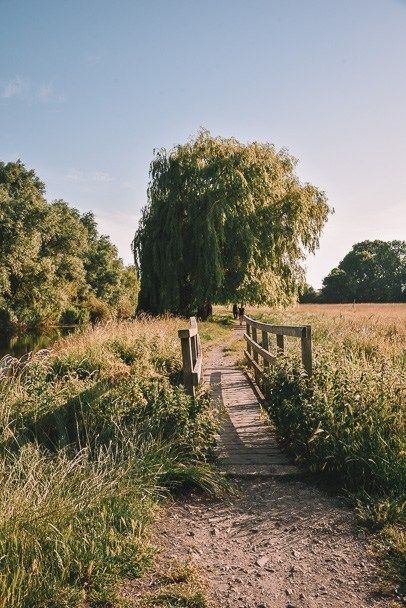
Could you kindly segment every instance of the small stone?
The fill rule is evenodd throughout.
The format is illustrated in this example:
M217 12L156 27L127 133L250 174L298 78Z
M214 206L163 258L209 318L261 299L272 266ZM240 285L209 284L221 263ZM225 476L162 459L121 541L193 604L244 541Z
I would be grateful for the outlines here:
M295 550L292 550L292 554L295 558L299 558L300 556L300 552Z
M259 558L258 558L255 563L260 567L262 568L268 563L269 559L267 556L263 556Z
M289 596L293 595L293 590L290 588L289 588L285 590L285 594Z
M214 536L218 536L219 534L219 530L217 528L213 528L210 532L211 535Z

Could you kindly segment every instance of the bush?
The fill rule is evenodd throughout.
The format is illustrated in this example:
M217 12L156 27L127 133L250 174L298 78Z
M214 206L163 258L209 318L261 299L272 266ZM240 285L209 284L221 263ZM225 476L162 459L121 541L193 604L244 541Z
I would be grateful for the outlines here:
M90 315L88 309L81 309L73 307L68 307L63 311L59 320L59 325L68 326L88 323L90 319Z

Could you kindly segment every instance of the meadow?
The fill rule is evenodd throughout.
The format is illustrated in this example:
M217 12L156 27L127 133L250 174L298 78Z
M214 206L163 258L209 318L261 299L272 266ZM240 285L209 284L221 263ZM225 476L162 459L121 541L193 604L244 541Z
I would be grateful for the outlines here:
M406 462L405 395L406 387L406 304L311 305L307 304L280 311L263 308L248 308L246 313L257 319L276 324L311 325L313 338L314 376L308 379L300 367L298 340L287 339L287 351L270 370L264 389L268 413L274 424L281 442L294 460L317 479L322 479L344 490L356 507L360 522L378 533L391 576L402 585L406 579L405 548Z
M203 393L194 401L186 395L181 384L181 361L177 330L187 324L185 320L168 318L108 324L70 336L56 343L49 356L32 360L28 365L0 383L0 607L6 608L69 608L131 604L120 595L120 581L137 577L152 564L153 551L148 541L148 532L161 502L171 492L197 487L209 492L220 492L222 484L210 463L211 450L218 425L218 416L208 395ZM200 330L205 345L219 339L228 329L223 324L203 323ZM185 605L199 605L199 591L192 590L189 599L177 594L171 584L171 594Z

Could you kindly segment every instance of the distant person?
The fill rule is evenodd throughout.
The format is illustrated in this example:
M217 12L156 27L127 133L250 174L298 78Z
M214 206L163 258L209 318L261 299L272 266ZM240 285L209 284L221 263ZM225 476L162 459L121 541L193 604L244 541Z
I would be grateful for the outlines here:
M243 305L241 305L238 310L240 326L242 326L243 322L243 318L245 314L245 309Z
M236 320L238 317L238 308L237 304L233 304L233 308L232 310L233 314L233 318Z

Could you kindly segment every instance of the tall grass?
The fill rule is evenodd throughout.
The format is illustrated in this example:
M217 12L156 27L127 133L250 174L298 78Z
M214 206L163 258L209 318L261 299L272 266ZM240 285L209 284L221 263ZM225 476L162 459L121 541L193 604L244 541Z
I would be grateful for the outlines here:
M133 323L113 324L66 338L58 343L49 357L32 363L14 376L0 383L0 608L68 608L108 605L119 600L119 580L139 575L151 560L152 552L148 544L147 531L160 499L172 489L191 484L215 492L222 486L208 462L217 426L217 418L209 398L202 393L195 401L186 395L181 384L181 367L177 329L186 323L177 319L145 320ZM216 328L211 335L217 338L221 330Z
M263 309L250 311L252 316L277 324L312 324L314 340L314 376L308 379L301 368L299 353L300 341L289 340L286 356L278 357L276 365L271 368L264 386L269 414L275 424L279 437L296 461L309 470L330 479L350 492L357 505L361 520L376 529L385 528L385 538L391 537L391 551L396 557L396 571L394 575L399 581L406 578L404 534L406 495L406 439L405 416L406 366L405 346L406 342L406 306L367 305L360 309L349 307L301 306L295 310L280 312Z

